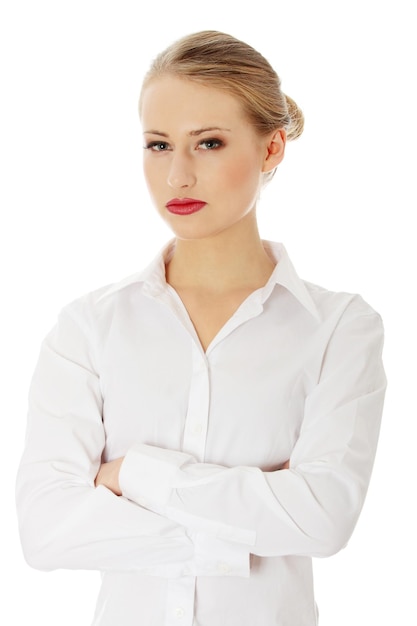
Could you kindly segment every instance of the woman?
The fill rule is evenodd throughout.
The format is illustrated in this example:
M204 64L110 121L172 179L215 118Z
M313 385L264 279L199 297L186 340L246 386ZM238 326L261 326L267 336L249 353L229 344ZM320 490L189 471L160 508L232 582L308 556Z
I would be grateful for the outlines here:
M282 245L261 241L257 228L256 205L259 192L283 159L286 140L299 136L304 118L295 103L281 92L279 79L269 63L249 46L225 34L205 30L176 42L156 59L144 81L139 109L144 133L144 171L152 200L176 237L144 272L79 299L63 309L57 325L45 340L32 383L27 442L18 477L18 505L23 548L29 564L40 569L81 568L102 570L103 581L93 625L310 626L317 624L310 557L331 555L347 544L364 501L376 449L385 385L381 356L383 330L379 316L357 295L329 292L299 279Z

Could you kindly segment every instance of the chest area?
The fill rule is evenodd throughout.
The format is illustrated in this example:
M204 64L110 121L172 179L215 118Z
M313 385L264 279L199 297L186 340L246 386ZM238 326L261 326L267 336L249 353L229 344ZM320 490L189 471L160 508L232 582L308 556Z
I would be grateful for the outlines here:
M198 460L226 465L255 465L267 471L286 461L297 439L302 424L304 403L310 379L307 343L295 333L269 322L265 316L254 317L235 327L206 354L185 327L174 316L153 314L114 325L107 339L100 376L104 401L103 418L106 434L108 456L122 456L133 443L140 442L188 452Z

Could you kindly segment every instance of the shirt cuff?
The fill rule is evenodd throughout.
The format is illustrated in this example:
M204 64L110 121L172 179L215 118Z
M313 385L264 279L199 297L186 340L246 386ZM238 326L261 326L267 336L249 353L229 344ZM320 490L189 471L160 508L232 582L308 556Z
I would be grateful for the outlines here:
M250 576L250 552L248 547L240 544L232 543L213 537L204 533L188 533L193 543L195 551L192 570L193 575L198 576L233 577L237 576L246 578Z
M128 451L121 465L119 476L119 485L123 496L144 507L163 514L165 508L169 501L177 473L179 468L186 463L195 460L190 455L182 452L164 449L144 444L135 444Z
M119 475L119 485L123 496L133 501L139 505L167 518L185 527L191 535L200 539L206 537L207 541L203 546L207 546L209 541L222 552L222 548L231 544L236 544L230 547L233 561L233 555L239 555L239 568L242 572L247 566L242 562L242 555L248 560L250 547L256 543L256 530L225 524L215 519L210 519L189 513L174 505L174 502L181 503L181 497L175 494L184 489L183 485L187 484L189 488L198 484L201 488L203 499L205 479L201 483L199 478L185 480L181 469L186 465L195 463L194 458L189 454L142 444L135 444L129 449L122 463ZM211 481L209 476L206 480Z

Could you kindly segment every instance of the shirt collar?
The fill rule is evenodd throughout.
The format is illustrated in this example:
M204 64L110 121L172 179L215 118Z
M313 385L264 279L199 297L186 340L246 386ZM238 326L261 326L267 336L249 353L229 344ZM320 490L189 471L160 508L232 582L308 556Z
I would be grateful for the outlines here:
M320 316L317 308L304 282L299 278L283 244L264 240L264 247L276 264L274 269L266 285L257 292L262 305L268 298L276 284L281 285L291 293L299 302L306 309L319 321ZM169 260L173 253L175 245L175 240L171 240L168 244L163 247L151 263L142 271L131 275L106 289L101 298L105 297L123 289L128 286L135 283L143 283L143 290L146 295L155 296L164 291L167 285L165 277L165 265Z
M168 244L163 247L149 265L139 272L130 275L120 281L110 285L101 295L99 299L103 299L135 283L143 283L145 292L150 295L155 295L166 288L165 269L165 264L169 259L173 252L175 244L175 240L171 240Z
M300 279L293 265L283 244L268 241L264 241L264 247L268 253L276 263L275 268L268 282L262 290L262 302L264 302L270 294L274 286L277 284L282 286L290 292L299 302L306 309L320 322L320 315L316 305L308 290L304 281Z

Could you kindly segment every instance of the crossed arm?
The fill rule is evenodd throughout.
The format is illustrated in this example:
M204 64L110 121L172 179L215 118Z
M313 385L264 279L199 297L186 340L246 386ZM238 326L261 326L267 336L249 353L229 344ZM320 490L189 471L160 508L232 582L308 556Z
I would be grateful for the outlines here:
M215 543L219 551L233 550L241 575L248 575L248 555L252 553L262 556L298 555L327 556L345 545L354 527L365 497L374 459L385 387L385 378L381 361L382 327L377 314L365 314L347 319L335 332L328 347L317 387L306 397L303 427L288 462L273 472L263 472L257 467L227 467L197 462L187 453L134 443L124 457L99 464L105 444L99 379L90 360L88 342L74 317L66 316L45 342L34 378L26 448L19 471L17 497L22 543L26 557L35 568L50 569L57 567L95 569L145 569L163 577L195 570L197 546L203 546L209 558Z
M121 467L124 460L124 456L106 463L102 463L95 479L95 487L101 485L107 488L117 496L121 496L122 492L120 488L119 477ZM290 464L289 460L279 468L280 470L289 469Z

